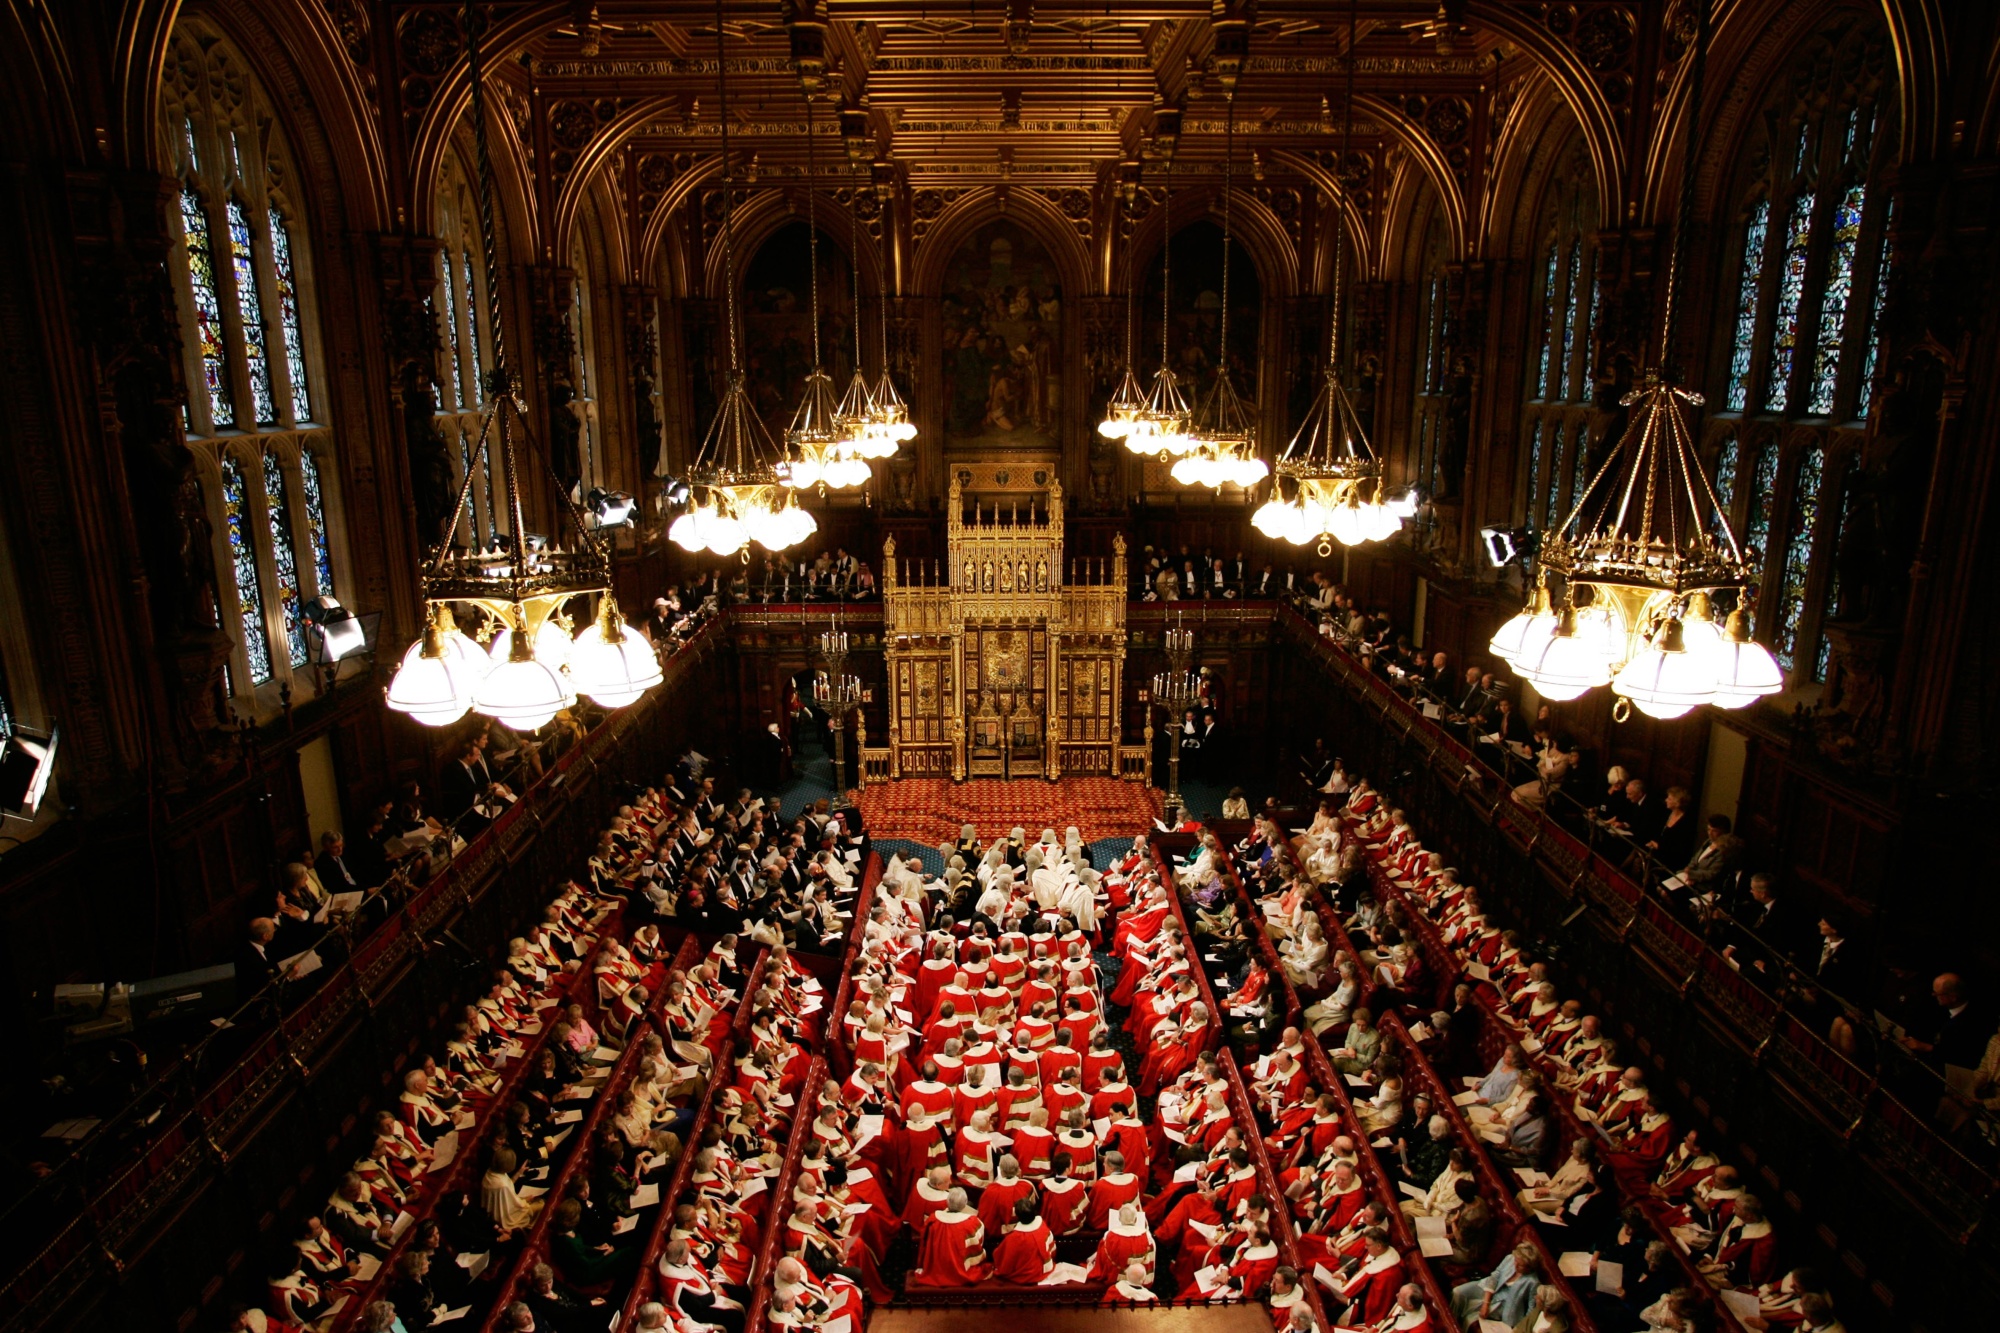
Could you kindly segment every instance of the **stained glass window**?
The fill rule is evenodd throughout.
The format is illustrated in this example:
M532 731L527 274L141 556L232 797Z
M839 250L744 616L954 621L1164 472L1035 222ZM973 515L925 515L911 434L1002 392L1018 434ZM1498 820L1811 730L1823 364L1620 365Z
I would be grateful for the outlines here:
M1573 483L1568 502L1570 509L1574 509L1582 499L1592 479L1589 470L1589 434L1586 426L1578 425L1571 441Z
M207 216L197 193L192 187L184 187L181 194L181 215L192 290L195 332L210 403L212 424L217 427L233 425L235 416L222 335L222 323Z
M480 352L478 321L478 302L470 254L462 251L460 256L463 279L463 294L468 308L465 324L469 355L469 365L466 373L471 382L471 401L475 405L479 402L482 392L483 359Z
M1789 673L1794 667L1809 575L1824 463L1824 449L1816 444L1803 454L1797 476L1781 575L1772 649L1781 666Z
M1875 371L1883 333L1882 316L1890 272L1890 232L1894 223L1894 202L1892 198L1884 220L1880 249L1874 273L1874 287L1868 326L1864 334L1864 357L1859 377L1856 416L1865 418L1870 408Z
M1745 553L1754 575L1760 579L1766 566L1771 534L1771 516L1778 462L1776 445L1765 445L1759 451L1752 471L1748 513L1744 535ZM1754 625L1759 584L1753 582L1744 592L1744 606Z
M1814 197L1810 190L1800 192L1792 204L1787 227L1779 277L1771 359L1764 406L1773 411L1783 411L1788 406L1791 375L1801 333L1800 318L1805 288Z
M1543 470L1543 422L1537 418L1530 426L1526 493L1528 497L1527 509L1527 527L1538 528L1545 526L1541 505Z
M1547 254L1544 279L1545 299L1545 323L1534 396L1545 398L1550 396L1549 384L1553 349L1557 339L1556 325L1559 317L1558 268L1559 248L1552 241Z
M1730 411L1746 410L1762 280L1769 212L1768 200L1758 200L1746 225L1736 315L1733 333L1726 403Z
M302 666L308 660L302 613L302 598L292 535L292 527L281 466L273 453L263 455L263 477L266 508L271 530L275 592L289 650L289 663L294 667Z
M1590 296L1587 319L1583 335L1582 362L1579 374L1578 398L1588 397L1592 382L1592 373L1594 365L1594 340L1599 316L1601 289L1595 280L1595 265L1596 257L1593 250L1589 274L1587 278Z
M445 356L450 390L448 405L462 409L465 404L459 360L460 332L454 288L454 278L447 260L446 271L441 287L444 306L443 316Z
M309 547L314 569L317 591L320 596L332 596L335 590L324 495L317 458L309 448L300 451L300 469Z
M1813 681L1824 682L1827 677L1832 645L1825 631L1826 626L1840 611L1840 595L1839 562L1837 558L1829 561L1822 602L1821 629L1812 674ZM1839 509L1839 524L1833 545L1837 556L1838 544L1850 527L1858 490L1849 478L1843 478L1842 493Z
M1728 518L1733 508L1737 480L1738 458L1738 445L1734 436L1725 436L1718 451L1713 480L1717 506L1715 518L1715 534L1719 539L1722 525Z
M1581 245L1580 241L1573 241L1569 249L1562 291L1562 298L1557 397L1565 402L1571 399L1574 376L1573 351Z
M230 254L242 328L245 354L257 423L270 424L276 419L259 286L255 268L250 227L247 212L239 201L231 199L227 206Z
M1834 397L1846 325L1846 314L1853 287L1855 261L1865 200L1865 186L1853 185L1844 192L1836 208L1831 252L1820 303L1820 314L1808 412L1819 416L1833 413Z
M264 625L262 596L249 511L248 491L242 470L235 457L225 454L220 461L226 534L244 641L253 686L272 678L272 664Z
M273 253L275 278L290 390L292 414L295 424L311 420L310 398L303 350L298 291L288 230L278 208L269 209L268 219Z
M1544 497L1548 529L1555 530L1567 515L1562 507L1562 495L1566 480L1564 469L1566 440L1572 440L1583 428L1579 425L1576 430L1567 434L1558 428L1552 432L1549 445L1548 474Z

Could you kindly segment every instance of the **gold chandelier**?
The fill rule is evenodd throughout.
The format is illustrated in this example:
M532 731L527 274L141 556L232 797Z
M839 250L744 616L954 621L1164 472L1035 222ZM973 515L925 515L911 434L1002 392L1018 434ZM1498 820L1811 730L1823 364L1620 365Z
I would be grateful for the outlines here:
M527 534L516 444L533 442L507 359L497 279L486 286L494 361L485 381L478 446L468 461L445 534L420 576L426 627L406 653L387 691L386 705L428 726L448 726L473 709L517 730L537 730L576 702L579 691L607 708L628 705L663 678L653 646L624 622L611 591L609 552L590 530L569 489L544 465L575 538L570 546ZM481 234L487 274L497 276L492 177L479 40L484 27L475 0L468 0L466 18L472 116L477 157ZM473 483L497 454L508 528L488 547L462 551L452 542L462 516L476 535L471 503ZM498 627L490 653L458 628L454 603L477 607ZM564 606L574 597L600 594L596 613L572 641Z
M752 542L774 551L791 547L817 530L816 520L798 505L790 484L791 464L774 445L750 401L741 364L733 253L733 177L729 153L729 115L725 34L718 3L716 32L723 194L722 236L729 371L725 391L688 475L689 507L669 528L669 539L687 551L747 557ZM830 428L830 393L825 418Z
M1126 450L1141 457L1156 456L1163 461L1184 455L1193 446L1188 431L1190 412L1169 359L1171 280L1170 250L1172 193L1173 143L1159 144L1160 136L1155 133L1156 146L1166 157L1162 211L1162 319L1160 364L1150 389L1136 410L1130 411L1123 424L1122 437Z
M1256 486L1269 475L1269 467L1257 453L1258 432L1252 412L1235 389L1229 361L1230 277L1232 250L1233 157L1235 80L1233 72L1227 75L1223 206L1221 302L1216 378L1209 392L1193 414L1188 431L1191 447L1174 463L1170 474L1178 484L1219 489L1225 485Z
M1705 703L1735 709L1782 689L1783 676L1768 650L1751 639L1743 596L1755 578L1699 459L1683 409L1701 406L1702 396L1677 384L1656 365L1621 402L1633 410L1627 431L1560 526L1541 543L1536 580L1527 606L1496 633L1489 646L1547 699L1567 701L1608 683L1621 699L1614 715L1622 719L1634 706L1651 716L1671 719ZM1668 366L1693 205L1693 173L1710 19L1708 0L1698 0L1696 41L1690 75L1690 125L1680 209L1661 322L1662 363ZM1715 603L1724 596L1735 604L1721 625L1716 621Z
M1336 209L1329 358L1321 391L1277 463L1272 496L1253 514L1252 525L1267 536L1297 545L1316 544L1320 556L1330 555L1334 541L1352 546L1393 536L1418 507L1413 487L1392 498L1385 493L1383 470L1342 382L1340 368L1340 332L1344 301L1345 202ZM1357 24L1354 4L1350 3L1346 88L1338 172L1346 169L1351 128ZM1293 487L1288 498L1283 491L1288 479Z
M818 260L819 238L816 222L816 161L813 95L807 92L807 206L810 309L813 355L800 401L786 434L787 459L778 466L783 484L794 489L842 489L866 484L873 477L867 463L853 452L854 437L853 404L835 401L831 380L822 366ZM861 409L865 415L873 412L871 402Z

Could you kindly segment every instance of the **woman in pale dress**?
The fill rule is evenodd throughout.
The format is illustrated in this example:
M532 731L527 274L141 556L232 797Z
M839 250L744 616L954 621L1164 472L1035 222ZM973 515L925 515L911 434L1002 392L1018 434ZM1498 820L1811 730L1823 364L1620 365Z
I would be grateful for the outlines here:
M1281 959L1288 977L1295 986L1318 987L1324 974L1330 950L1316 914L1305 916L1299 936L1281 946Z
M1332 992L1305 1009L1304 1016L1311 1032L1316 1035L1347 1024L1350 1020L1358 993L1358 970L1352 960L1344 956L1337 960L1338 983Z

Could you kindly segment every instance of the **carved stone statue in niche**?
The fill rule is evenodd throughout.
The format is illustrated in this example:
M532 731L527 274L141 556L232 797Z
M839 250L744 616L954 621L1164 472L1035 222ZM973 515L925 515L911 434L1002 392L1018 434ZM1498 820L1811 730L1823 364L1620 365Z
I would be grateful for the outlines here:
M448 540L455 497L446 442L436 423L437 394L428 364L414 356L404 361L398 373L398 397L420 541L427 547Z
M1468 455L1472 389L1472 371L1468 356L1454 352L1449 361L1445 386L1446 404L1443 417L1438 480L1440 498L1456 499L1460 493Z

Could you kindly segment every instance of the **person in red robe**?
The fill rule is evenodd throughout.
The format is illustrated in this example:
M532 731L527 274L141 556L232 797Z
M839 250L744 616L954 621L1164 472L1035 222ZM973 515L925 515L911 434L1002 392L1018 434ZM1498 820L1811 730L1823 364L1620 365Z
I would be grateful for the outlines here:
M1022 1175L1032 1180L1040 1180L1050 1169L1055 1149L1056 1135L1047 1128L1048 1116L1046 1110L1038 1109L1030 1114L1026 1125L1012 1131L1012 1151L1021 1164Z
M983 1108L973 1114L970 1121L955 1137L952 1152L953 1179L968 1189L983 1189L991 1182L997 1154L1003 1143L1002 1137L992 1130L992 1110Z
M1271 1281L1271 1288L1265 1299L1265 1305L1271 1312L1275 1333L1287 1333L1293 1306L1307 1305L1306 1291L1295 1269L1287 1265L1279 1265L1274 1271Z
M1019 1161L1010 1153L1001 1156L998 1162L994 1181L983 1190L977 1211L988 1236L1001 1237L1007 1223L1013 1219L1016 1203L1034 1196L1034 1185L1021 1177Z
M913 1186L902 1213L902 1223L914 1231L920 1243L931 1219L948 1205L950 1190L950 1170L947 1166L938 1165L930 1168Z
M1083 1056L1083 1090L1094 1095L1111 1079L1113 1071L1117 1071L1117 1081L1123 1083L1123 1057L1111 1044L1109 1032L1099 1032L1093 1037L1091 1050Z
M840 1317L849 1317L851 1328L861 1329L865 1318L864 1299L858 1285L843 1275L836 1274L823 1282L813 1276L809 1268L798 1258L788 1256L779 1259L773 1270L773 1296L778 1301L790 1301L805 1318L798 1321L818 1325Z
M906 1199L916 1184L932 1167L948 1164L949 1150L939 1124L931 1118L922 1106L913 1106L907 1124L899 1130L889 1125L884 1132L888 1142L883 1155L884 1191L892 1201Z
M1145 1124L1128 1108L1113 1117L1104 1140L1107 1150L1105 1157L1107 1164L1113 1154L1119 1156L1136 1177L1142 1181L1149 1178L1152 1158L1152 1144Z
M1039 1285L1055 1266L1055 1242L1043 1218L1038 1215L1034 1200L1024 1197L1017 1200L1008 1213L1014 1224L994 1250L992 1275L995 1280L1023 1285Z
M1106 1228L1112 1215L1121 1210L1124 1205L1138 1200L1144 1186L1144 1177L1125 1170L1126 1164L1122 1153L1114 1151L1106 1154L1104 1160L1104 1174L1089 1185L1088 1229L1097 1230Z
M1081 1229L1088 1218L1091 1187L1069 1175L1070 1162L1067 1154L1057 1153L1047 1177L1040 1182L1042 1197L1042 1216L1052 1235L1059 1237Z
M966 1191L954 1186L949 1193L947 1206L932 1216L920 1242L917 1265L908 1278L909 1286L969 1286L985 1279L991 1272L986 1258L985 1231L977 1214L969 1207Z
M1399 1252L1392 1246L1387 1231L1372 1227L1364 1235L1364 1254L1361 1266L1333 1297L1345 1306L1343 1321L1346 1326L1372 1325L1386 1317L1400 1289L1407 1280L1407 1273Z
M1139 1271L1139 1286L1151 1285L1157 1262L1157 1247L1146 1223L1144 1215L1135 1202L1128 1202L1109 1220L1089 1270L1091 1281L1109 1281L1113 1275L1125 1275L1135 1264Z

